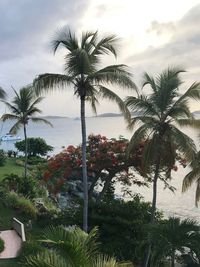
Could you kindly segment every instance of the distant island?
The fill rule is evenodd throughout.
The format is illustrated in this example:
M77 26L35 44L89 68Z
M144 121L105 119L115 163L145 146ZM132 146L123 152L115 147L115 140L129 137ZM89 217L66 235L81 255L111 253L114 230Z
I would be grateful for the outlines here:
M66 116L60 116L52 115L48 115L46 116L41 116L41 118L52 119L64 119L65 118L66 119L70 118Z
M102 113L104 114L100 114L95 117L117 117L124 116L122 114L114 113ZM93 117L94 117L94 116L93 115Z
M198 111L194 111L193 114L196 115L200 115L200 110L196 110Z

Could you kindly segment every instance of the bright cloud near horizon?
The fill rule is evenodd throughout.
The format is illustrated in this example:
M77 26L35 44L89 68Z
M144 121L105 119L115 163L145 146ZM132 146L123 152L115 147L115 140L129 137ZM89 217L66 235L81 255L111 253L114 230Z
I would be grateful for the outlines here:
M200 80L200 1L192 0L185 0L181 1L175 0L162 1L158 0L122 0L56 0L0 0L0 34L1 38L0 47L0 84L8 93L11 99L12 95L11 85L17 90L32 82L36 75L48 72L55 73L62 73L64 64L63 51L53 55L50 43L57 29L66 25L79 34L83 31L98 30L100 34L113 33L120 37L119 54L118 59L105 57L104 64L124 63L131 67L135 82L140 85L142 73L145 71L155 74L160 72L165 68L171 65L179 65L184 67L188 72L181 77L186 81L183 87L188 85L194 81ZM68 92L65 91L47 95L41 107L44 115L79 116L79 102L73 95L73 89L69 88ZM98 108L98 113L113 112L118 112L116 105L103 101ZM117 93L123 97L128 94L117 89ZM193 110L200 109L200 104L193 104ZM88 106L86 115L92 115L91 111ZM0 112L3 112L3 107L0 107Z

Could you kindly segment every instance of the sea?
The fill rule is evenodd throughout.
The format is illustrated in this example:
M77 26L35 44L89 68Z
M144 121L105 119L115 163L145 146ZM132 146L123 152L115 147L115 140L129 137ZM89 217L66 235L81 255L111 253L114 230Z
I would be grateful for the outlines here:
M163 211L164 216L177 216L183 218L193 219L200 222L200 208L195 206L195 196L196 184L194 183L186 193L182 193L182 180L189 171L188 167L184 168L180 166L177 171L172 173L172 180L168 183L177 189L173 193L168 189L164 189L164 184L160 181L158 185L157 207ZM76 119L61 117L49 117L48 119L53 125L53 127L43 124L29 123L27 127L27 133L28 137L40 137L45 139L48 144L54 147L53 155L60 152L69 145L79 145L81 142L81 134L80 119L76 118ZM134 131L129 131L123 117L90 117L86 119L87 127L87 134L99 134L104 135L109 138L117 138L121 135L129 139L132 135ZM152 201L152 186L146 187L139 187L135 185L130 188L132 194L136 193L144 197L145 201ZM0 135L6 134L10 129L14 122L10 121L8 122L0 123ZM199 132L185 128L182 130L195 140L196 145L199 147L199 137L198 139ZM14 143L13 141L5 141L0 143L0 148L6 150L15 150ZM117 185L116 189L116 193L118 196L122 196L121 189L121 185ZM23 140L23 132L21 129L18 134ZM125 196L125 199L129 200L131 196Z

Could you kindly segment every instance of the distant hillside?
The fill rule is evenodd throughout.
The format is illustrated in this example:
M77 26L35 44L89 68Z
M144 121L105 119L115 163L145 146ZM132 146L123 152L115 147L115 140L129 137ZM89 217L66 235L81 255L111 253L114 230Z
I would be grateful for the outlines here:
M200 115L200 110L196 110L198 111L194 111L193 114L196 115Z
M114 113L105 113L97 115L97 117L118 117L122 116L122 114Z
M41 118L52 119L59 119L64 118L68 118L70 117L62 116L58 116L49 115L45 116L41 116Z

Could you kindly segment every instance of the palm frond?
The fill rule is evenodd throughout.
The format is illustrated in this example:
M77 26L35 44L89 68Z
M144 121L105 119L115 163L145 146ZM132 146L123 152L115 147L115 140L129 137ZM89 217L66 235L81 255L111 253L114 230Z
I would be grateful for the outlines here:
M116 102L116 103L118 106L120 110L124 116L129 122L130 118L130 113L123 101L120 97L111 90L106 87L100 85L98 86L99 88L99 93L102 98L107 99L111 101Z
M196 187L195 202L196 208L198 205L198 203L200 199L200 177L196 182L197 186Z
M94 261L92 266L95 267L133 267L133 264L128 262L120 262L122 263L117 262L115 258L103 255L100 254Z
M141 95L138 97L129 96L125 99L125 103L127 107L129 107L132 112L138 113L143 115L144 116L153 116L159 118L160 116L156 109L155 104L150 101L149 100L146 96L142 95Z
M0 99L5 99L7 94L6 93L3 89L4 88L0 87Z
M12 134L16 134L20 129L22 125L22 122L21 121L17 121L11 128L9 132Z
M143 141L147 139L152 130L152 124L149 124L147 123L143 125L138 128L133 135L130 140L129 143L127 150L127 151L128 156L131 152L135 150L135 149L141 141Z
M10 114L3 114L1 118L2 121L11 120L17 120L20 118L16 115Z
M70 53L65 56L65 71L71 76L75 77L81 75L87 75L95 71L95 67L91 64L90 57L88 53L85 49L80 48Z
M174 121L181 127L189 127L193 128L200 129L200 120L198 119L178 119Z
M188 161L192 162L195 158L196 151L196 147L193 140L192 139L177 128L176 127L171 125L170 129L171 131L171 138L173 138L174 145L176 146L178 151L182 153L182 154Z
M186 192L192 184L196 181L200 179L200 167L198 168L196 168L191 171L184 177L182 185L182 192Z
M145 72L143 76L143 79L142 88L146 87L144 86L146 85L150 85L153 90L154 94L157 94L158 89L156 84L154 78L147 73Z
M122 65L111 65L104 68L89 75L87 79L92 82L96 84L106 83L109 84L117 85L121 86L125 88L133 89L137 92L137 88L135 84L132 80L132 75L131 73L127 71L127 67L128 66L120 64Z
M22 263L24 267L26 266L29 267L70 267L74 266L69 262L68 263L66 259L61 257L60 255L55 252L50 251L46 251L39 254L35 256L30 256L25 258L25 259Z
M31 121L35 123L43 123L48 125L52 127L53 127L52 123L47 120L43 118L41 118L31 117Z
M70 76L60 74L56 74L46 73L47 74L42 74L37 77L33 82L33 85L36 95L41 95L43 92L54 91L56 86L59 89L63 89L67 87L65 86L72 84L73 82L73 78Z
M4 101L2 101L9 109L11 112L17 115L21 114L20 113L19 109L17 109L19 108L15 106L8 102Z
M52 45L54 53L55 53L60 45L65 47L70 52L79 48L78 41L74 33L71 32L71 30L65 27L58 29L55 35L53 42L52 40Z
M95 57L103 54L107 54L112 53L115 57L117 56L116 45L118 41L118 38L114 35L109 35L107 36L103 38L102 38L98 43L96 38L95 43L93 40L94 49L91 54L91 57Z

